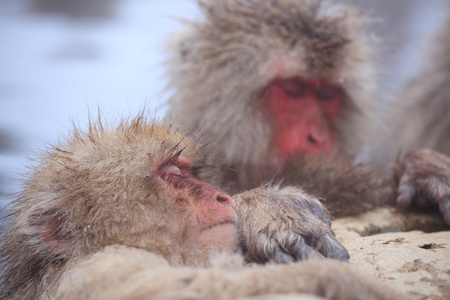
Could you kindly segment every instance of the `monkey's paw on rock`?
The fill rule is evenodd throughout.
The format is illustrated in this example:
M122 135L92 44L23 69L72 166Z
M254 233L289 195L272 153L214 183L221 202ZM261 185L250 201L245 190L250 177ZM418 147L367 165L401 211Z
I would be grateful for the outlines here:
M401 206L406 207L413 205L419 207L428 207L434 205L438 205L440 211L443 216L445 221L450 225L450 157L429 149L423 149L410 152L397 167L397 171L399 178L399 183L397 203Z
M333 229L339 239L349 251L351 256L350 263L370 273L400 291L422 299L450 299L450 226L445 225L442 219L435 214L427 215L410 212L406 214L400 214L394 209L380 209L361 216L342 218L333 221ZM391 230L412 230L407 232L385 232Z

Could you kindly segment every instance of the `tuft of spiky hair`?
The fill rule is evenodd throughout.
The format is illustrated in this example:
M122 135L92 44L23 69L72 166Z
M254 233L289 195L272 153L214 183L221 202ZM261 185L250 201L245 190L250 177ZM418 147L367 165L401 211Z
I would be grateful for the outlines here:
M171 54L167 61L170 88L175 91L170 101L169 115L177 127L200 130L215 144L211 154L235 166L249 166L261 164L264 159L269 157L271 130L259 107L259 101L267 86L278 76L287 78L292 77L317 78L338 84L344 88L347 97L341 118L335 124L340 151L353 155L359 152L370 125L375 98L374 70L371 62L373 43L363 30L367 20L357 11L347 6L332 4L328 1L306 0L200 0L199 4L204 16L202 21L185 21L185 28L169 39L168 48ZM270 68L278 60L284 60L284 70L280 75ZM238 173L246 172L240 169Z
M150 210L144 209L153 202L164 203L165 199L159 199L158 184L152 181L154 171L157 165L173 159L184 149L184 155L194 162L200 161L195 143L183 134L172 131L170 127L146 120L142 113L133 119L125 120L114 126L107 125L100 119L90 122L87 132L74 128L71 135L62 143L53 147L38 159L39 165L31 169L22 191L10 205L6 220L7 224L0 234L0 299L34 299L43 293L56 280L68 261L74 257L81 257L94 252L108 245L121 244L149 250L158 253L157 247L171 249L170 253L175 254L171 261L181 260L182 250L171 244L170 235L182 241L182 236L167 229L172 221L164 219L164 211L157 211L158 204ZM45 240L47 234L57 236L57 241L49 242ZM160 240L159 247L148 243ZM173 231L185 234L183 229L177 228Z

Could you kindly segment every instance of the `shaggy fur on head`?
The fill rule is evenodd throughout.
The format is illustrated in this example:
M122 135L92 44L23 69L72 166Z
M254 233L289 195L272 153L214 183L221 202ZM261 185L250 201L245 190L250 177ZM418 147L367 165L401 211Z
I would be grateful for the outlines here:
M109 245L118 244L147 249L157 254L171 254L165 258L172 263L194 263L188 258L195 258L195 251L189 246L189 237L182 225L188 223L181 220L185 215L168 204L171 196L167 189L162 190L160 181L155 180L154 173L157 166L176 157L182 149L183 155L195 164L201 163L196 147L192 140L181 134L173 132L169 127L146 121L140 116L130 121L125 121L115 127L108 127L99 121L85 132L75 129L63 144L54 147L41 157L39 166L32 169L23 191L11 205L11 212L8 217L9 222L1 236L0 258L2 266L0 281L1 297L33 298L40 293L39 287L44 287L56 279L67 261L74 257L82 257Z
M271 129L261 112L259 100L268 85L276 78L302 77L323 79L342 86L346 93L345 106L340 117L335 124L339 150L349 154L359 153L363 141L367 136L367 130L374 111L375 89L372 63L372 45L363 30L366 20L356 11L347 6L333 5L327 1L305 0L216 0L212 1L198 1L205 18L201 21L185 21L186 28L173 36L169 43L170 56L167 62L170 86L175 92L170 102L170 113L176 126L204 131L207 138L214 141L215 145L210 150L213 156L222 157L237 170L237 174L261 172L258 167L265 158L269 157ZM272 68L275 63L280 68Z

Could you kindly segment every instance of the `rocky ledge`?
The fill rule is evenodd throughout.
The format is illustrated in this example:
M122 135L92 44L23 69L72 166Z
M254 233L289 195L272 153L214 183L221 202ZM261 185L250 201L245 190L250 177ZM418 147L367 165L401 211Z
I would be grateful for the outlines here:
M338 238L350 252L350 263L363 269L395 288L419 299L450 299L450 226L444 223L441 216L433 212L426 213L400 212L395 209L381 209L356 217L335 219L332 226Z

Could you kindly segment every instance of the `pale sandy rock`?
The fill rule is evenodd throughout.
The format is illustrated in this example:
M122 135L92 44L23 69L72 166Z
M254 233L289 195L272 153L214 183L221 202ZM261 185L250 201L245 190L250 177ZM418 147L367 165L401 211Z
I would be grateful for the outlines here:
M263 295L250 297L240 298L240 300L327 300L325 299L314 295L304 294L275 294L271 294L267 295Z
M418 214L412 213L402 214L393 209L381 209L361 216L356 217L336 219L333 223L333 228L338 238L350 252L351 257L350 262L372 274L399 290L421 299L450 299L450 227L444 223L439 215L433 214ZM393 230L414 230L406 232L386 232Z

